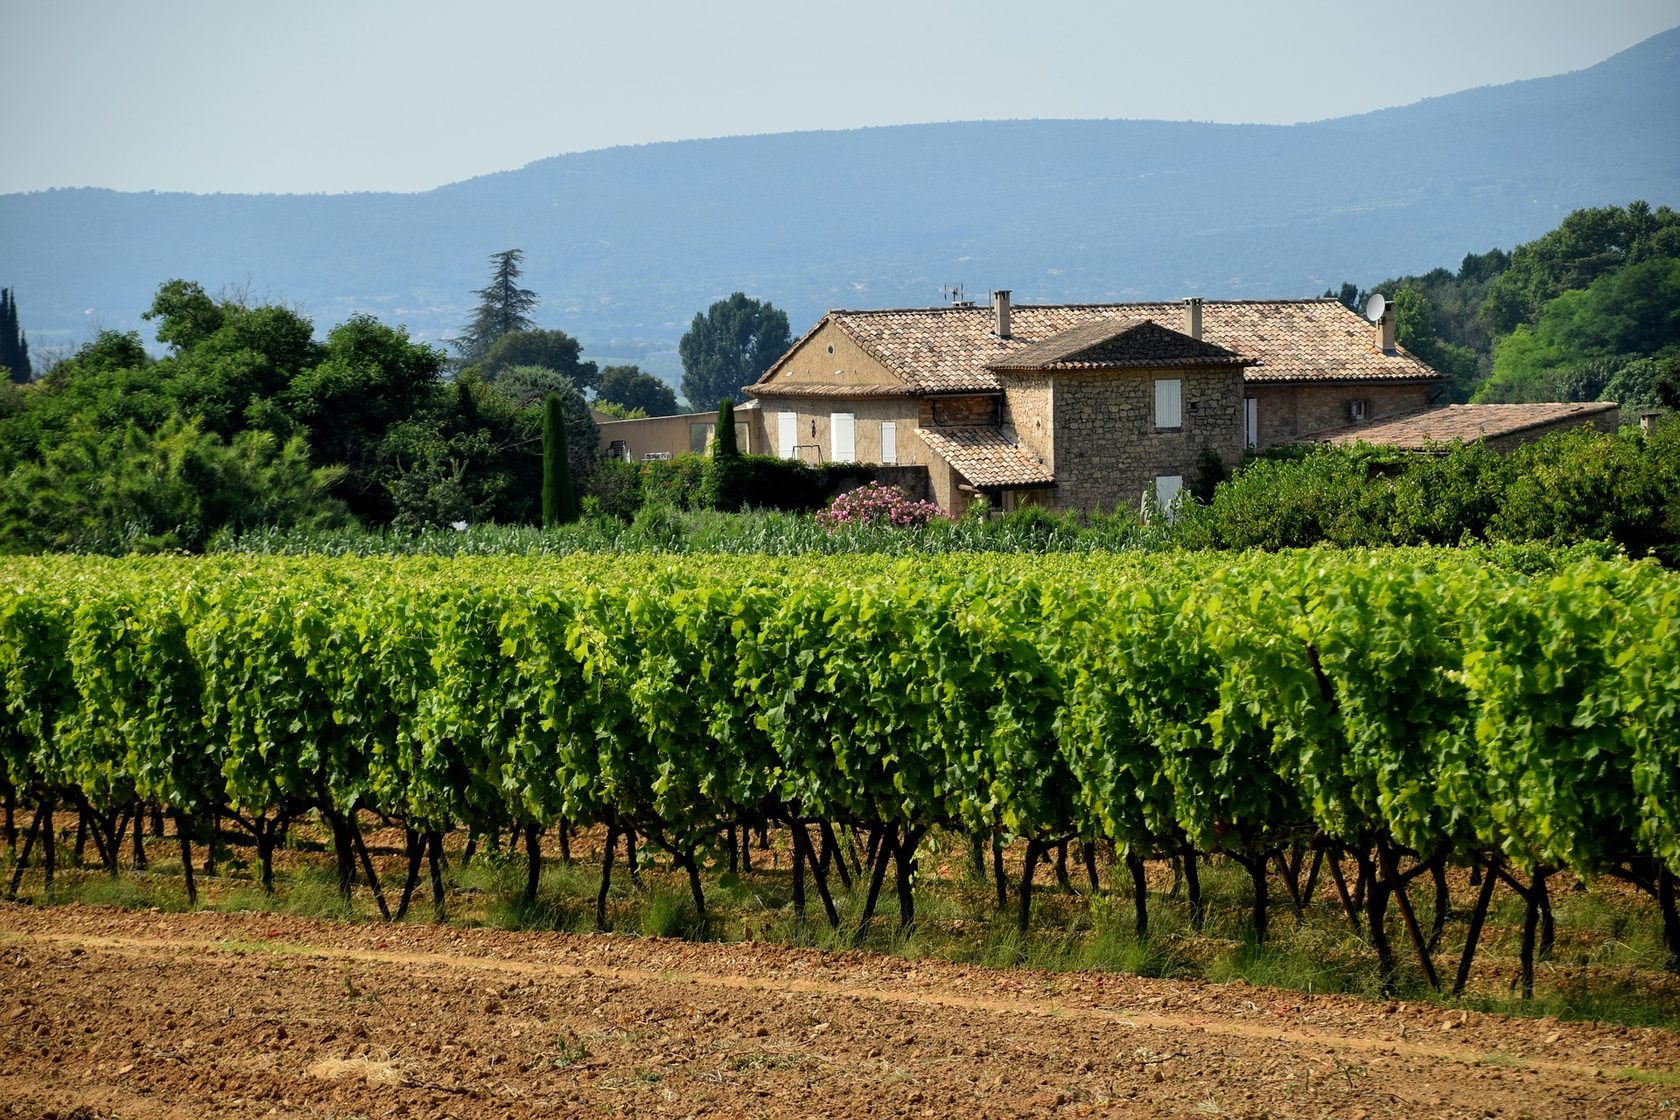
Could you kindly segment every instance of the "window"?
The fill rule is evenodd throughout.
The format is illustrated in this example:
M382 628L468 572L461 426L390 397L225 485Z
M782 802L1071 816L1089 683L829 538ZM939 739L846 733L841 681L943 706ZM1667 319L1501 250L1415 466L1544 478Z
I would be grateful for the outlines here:
M881 424L881 452L880 463L885 464L897 464L896 437L896 422L886 421Z
M856 457L853 413L831 413L831 459L835 462L856 462Z
M1258 423L1257 398L1244 398L1244 426L1245 446L1251 448L1257 447L1258 441Z
M1182 411L1182 400L1181 381L1177 379L1158 379L1154 381L1155 399L1155 426L1159 429L1176 429L1181 427Z
M1155 483L1155 497L1157 506L1170 518L1175 504L1183 485L1183 479L1181 475L1156 476Z
M795 458L795 449L797 441L797 415L793 412L783 412L777 413L778 447L778 455L785 459Z

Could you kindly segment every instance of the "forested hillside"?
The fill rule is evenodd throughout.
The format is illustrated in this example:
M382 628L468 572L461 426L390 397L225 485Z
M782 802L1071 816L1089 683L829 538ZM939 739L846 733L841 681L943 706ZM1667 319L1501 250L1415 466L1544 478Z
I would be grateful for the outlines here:
M1466 255L1456 272L1443 267L1418 275L1391 277L1363 291L1350 282L1330 292L1357 309L1372 292L1382 292L1396 302L1400 342L1447 375L1450 400L1488 402L1617 400L1629 413L1657 407L1680 408L1680 213L1640 201L1629 205L1586 209L1572 213L1554 230L1507 253L1499 249Z
M1680 30L1658 36L1585 71L1456 94L1382 112L1284 127L1137 121L974 122L692 141L564 155L414 195L203 196L63 190L0 197L1 279L18 298L36 352L82 343L98 328L133 330L160 283L190 276L212 293L245 289L248 301L282 303L326 324L363 312L406 325L415 339L435 343L469 321L471 283L485 254L514 244L526 249L529 286L545 294L541 326L566 329L604 362L631 360L675 383L677 339L694 312L737 289L785 309L796 333L831 306L931 305L951 283L975 293L1008 286L1022 302L1311 295L1346 278L1423 271L1476 250L1533 240L1579 207L1680 197Z

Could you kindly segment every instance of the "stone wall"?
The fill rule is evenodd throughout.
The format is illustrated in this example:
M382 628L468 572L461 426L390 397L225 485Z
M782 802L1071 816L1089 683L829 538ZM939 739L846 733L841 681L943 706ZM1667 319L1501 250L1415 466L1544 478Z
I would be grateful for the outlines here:
M1303 384L1278 384L1255 382L1246 384L1245 394L1257 401L1258 449L1265 449L1316 432L1350 424L1350 401L1367 401L1367 419L1372 420L1386 419L1418 411L1428 406L1433 383L1418 382L1394 384L1366 382L1338 382Z
M1000 399L995 395L967 395L923 398L919 402L919 419L923 427L966 426L990 426L999 423Z
M1535 442L1555 432L1568 431L1583 427L1591 427L1602 433L1613 434L1617 431L1620 423L1620 409L1611 409L1585 418L1579 416L1564 418L1552 423L1533 427L1505 435L1487 439L1485 443L1489 449L1501 452L1509 452L1523 445Z
M1203 450L1212 450L1228 468L1238 462L1243 450L1241 370L1228 368L1055 374L1053 381L1053 460L1056 479L1055 502L1061 509L1110 510L1120 507L1136 508L1146 490L1152 492L1158 476L1179 475L1188 489L1200 471ZM1155 427L1155 380L1159 377L1175 378L1181 382L1181 426L1174 430Z
M1037 457L1054 473L1055 467L1053 429L1055 400L1054 381L1050 376L1041 374L1009 374L1007 378L1003 421L1013 429L1022 449Z

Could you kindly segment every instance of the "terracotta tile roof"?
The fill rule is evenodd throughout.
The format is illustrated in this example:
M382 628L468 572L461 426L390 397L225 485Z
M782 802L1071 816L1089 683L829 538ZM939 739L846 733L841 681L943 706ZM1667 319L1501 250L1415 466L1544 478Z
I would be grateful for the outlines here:
M1526 430L1576 421L1586 422L1619 408L1614 402L1562 403L1451 405L1421 411L1386 420L1331 429L1301 437L1297 442L1348 445L1363 443L1421 451L1431 444L1466 443L1515 434Z
M1254 361L1206 340L1200 340L1152 320L1114 317L1093 320L1060 332L1041 342L1021 348L990 364L989 369L1001 372L1016 370L1094 370L1134 367L1248 365Z
M784 380L768 385L761 382L747 387L745 391L755 398L763 397L774 398L908 398L916 395L913 389L905 385L835 384L814 384Z
M1170 325L1182 322L1183 305L1175 302L1092 305L1018 305L1012 308L1012 338L1000 339L994 334L994 310L985 306L866 311L832 310L805 338L832 321L919 394L950 392L1002 392L998 375L989 367L1065 331L1099 320L1148 319ZM1254 362L1243 374L1249 381L1435 381L1441 375L1402 349L1386 354L1374 345L1375 327L1334 299L1207 302L1203 302L1203 338ZM772 377L787 359L785 354L764 376Z
M943 426L930 428L917 428L916 432L931 451L944 459L971 484L982 489L1046 487L1055 484L1051 472L1033 456L1016 445L1002 429L992 426Z

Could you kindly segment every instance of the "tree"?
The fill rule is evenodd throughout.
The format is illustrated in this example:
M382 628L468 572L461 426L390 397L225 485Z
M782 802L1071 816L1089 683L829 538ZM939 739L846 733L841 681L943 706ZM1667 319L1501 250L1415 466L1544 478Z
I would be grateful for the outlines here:
M726 396L719 404L715 425L714 446L713 453L715 458L739 458L738 443L733 416L733 402Z
M1602 277L1651 258L1680 256L1680 214L1666 206L1652 207L1642 200L1624 207L1583 208L1570 213L1556 229L1513 250L1507 268L1490 284L1480 315L1495 336L1508 334L1521 323L1535 324L1548 303L1564 292L1584 289Z
M1549 382L1574 386L1562 399L1583 400L1596 398L1615 374L1633 358L1666 356L1680 346L1680 317L1673 309L1680 306L1680 255L1650 259L1602 275L1584 288L1567 290L1546 302L1533 325L1521 324L1496 344L1492 377L1477 395L1478 401L1517 401L1537 399L1535 386Z
M480 299L480 305L472 321L463 328L462 336L454 342L464 364L478 362L499 339L510 333L532 329L535 325L529 314L538 304L536 292L518 286L523 256L522 250L511 249L491 254L492 278L488 286L475 292Z
M641 410L646 416L663 416L677 414L678 408L675 393L665 382L633 365L608 366L602 371L596 401L614 403L628 410Z
M26 336L20 331L15 297L10 289L0 289L0 367L5 370L10 380L21 384L33 379Z
M599 381L596 363L580 361L581 346L578 340L558 329L523 329L503 335L485 353L477 364L478 372L487 380L495 381L508 367L527 366L543 367L563 375L580 390L593 389Z
M678 346L684 369L682 389L691 405L702 405L739 396L743 387L757 380L792 343L786 313L737 291L724 300L714 302L704 314L697 314Z
M546 529L577 519L577 504L569 467L566 437L566 423L559 394L550 393L545 400L543 423L543 483L542 498L543 524Z

